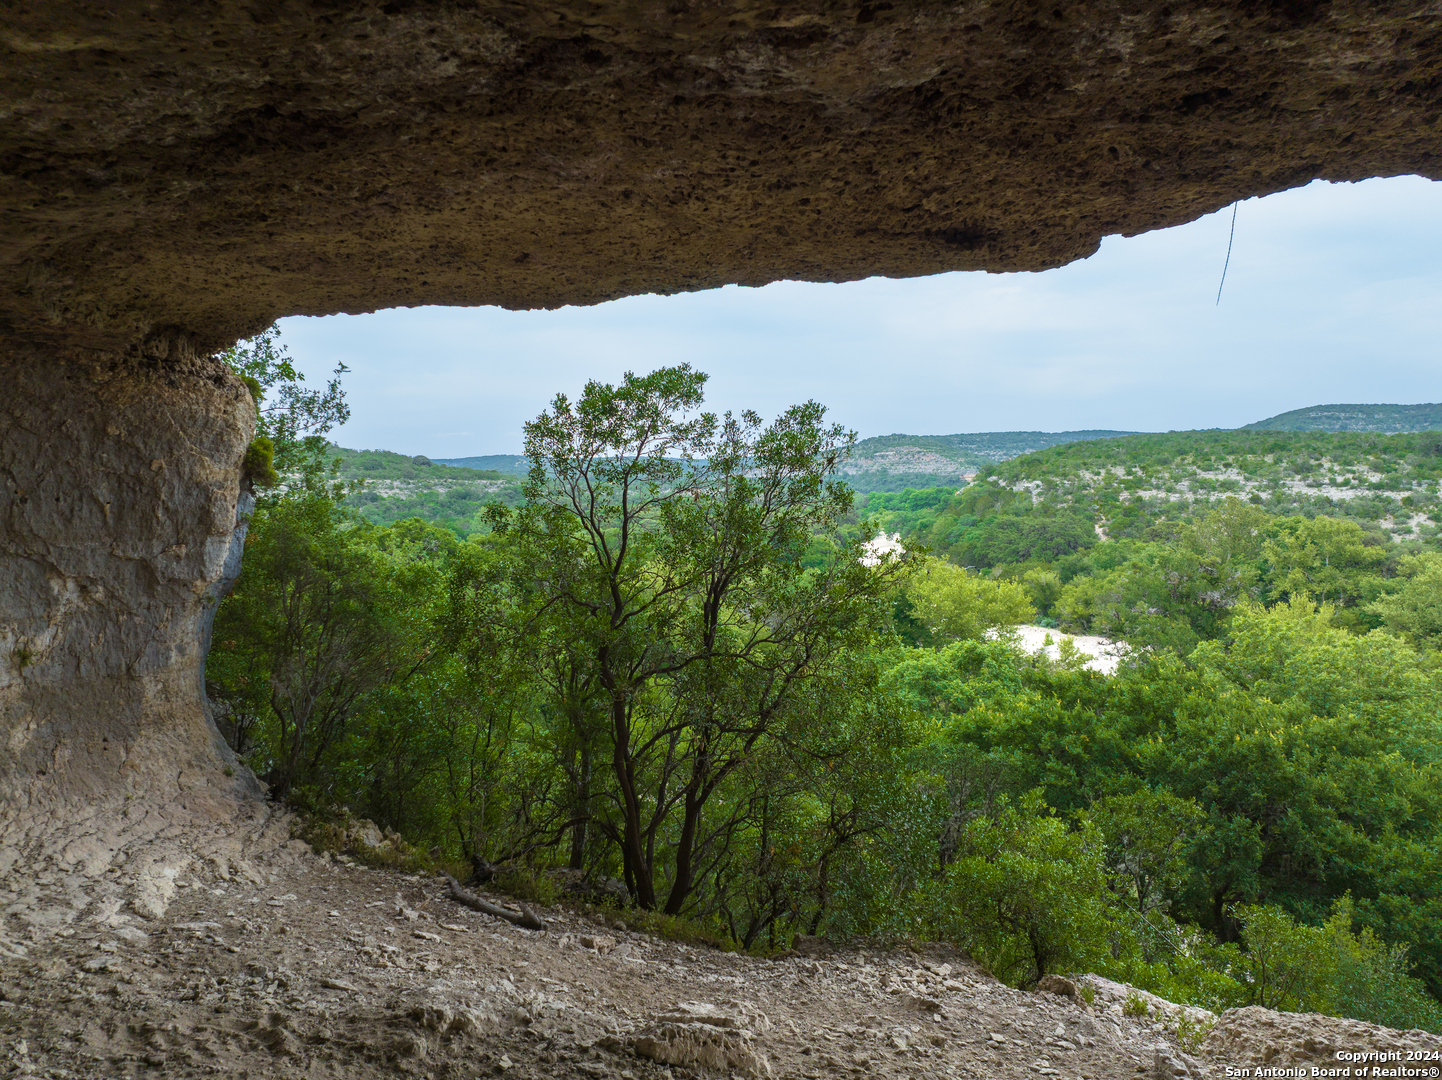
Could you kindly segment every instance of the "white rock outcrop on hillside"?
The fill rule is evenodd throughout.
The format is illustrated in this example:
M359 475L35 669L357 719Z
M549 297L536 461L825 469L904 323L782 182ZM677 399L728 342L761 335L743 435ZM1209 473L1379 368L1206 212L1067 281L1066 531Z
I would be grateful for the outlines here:
M1079 651L1088 657L1084 667L1109 675L1114 673L1129 647L1124 643L1093 635L1072 635L1060 630L1036 625L1027 624L1009 628L1005 633L1014 633L1021 648L1029 654L1042 653L1055 662L1059 657L1061 641L1070 640ZM1003 631L990 631L989 637L1002 637Z

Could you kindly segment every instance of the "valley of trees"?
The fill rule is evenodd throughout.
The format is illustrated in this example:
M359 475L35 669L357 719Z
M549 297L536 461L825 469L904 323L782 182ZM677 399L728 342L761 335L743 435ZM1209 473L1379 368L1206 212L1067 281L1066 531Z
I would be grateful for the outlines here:
M334 472L296 451L324 422L266 429L275 469L251 468L259 495L239 584L218 612L206 676L230 741L279 797L321 822L347 813L375 820L452 870L473 869L529 896L552 896L559 871L622 882L635 920L742 950L784 949L795 935L955 943L1014 986L1053 972L1092 971L1211 1009L1251 1003L1442 1031L1442 557L1425 527L1397 540L1366 514L1435 506L1434 437L1205 432L1072 443L1000 464L973 486L859 496L836 476L855 440L809 401L772 420L704 411L705 375L681 365L560 396L524 430L531 472L513 505L492 499L467 535L424 521L367 522ZM1066 647L1055 662L1021 652L1005 627L1032 622L1124 638L1132 649L1114 676L1098 674ZM271 342L230 356L275 402L308 401ZM1364 504L1284 481L1315 476L1365 489ZM1253 490L1193 490L1223 468L1259 478Z
M356 510L368 523L384 526L415 518L450 530L463 539L474 533L488 531L483 507L492 501L515 507L522 501L522 477L496 470L449 466L420 455L405 455L382 450L352 450L329 444L326 451L334 463L340 480L349 486L345 505Z

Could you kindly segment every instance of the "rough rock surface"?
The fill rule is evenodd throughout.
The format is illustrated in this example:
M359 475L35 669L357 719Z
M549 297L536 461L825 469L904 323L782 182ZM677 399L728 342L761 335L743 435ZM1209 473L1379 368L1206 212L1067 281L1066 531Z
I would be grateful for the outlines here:
M1207 1037L1205 1053L1243 1068L1317 1066L1340 1068L1351 1066L1355 1076L1359 1063L1371 1067L1396 1068L1399 1064L1423 1070L1416 1075L1435 1076L1442 1063L1442 1036L1419 1031L1400 1032L1353 1020L1312 1014L1275 1013L1257 1006L1225 1011ZM1408 1052L1427 1052L1420 1059L1408 1059ZM1339 1054L1359 1056L1339 1058Z
M77 350L38 357L14 347L0 350L0 881L21 890L30 873L96 883L123 862L122 902L147 915L159 915L186 863L243 849L250 825L270 817L255 781L230 753L204 709L201 687L202 629L235 541L240 465L255 417L246 387L215 364L142 364ZM48 918L32 906L24 918Z
M39 885L39 902L71 911L66 922L26 925L24 934L0 942L0 1060L20 1074L61 1077L102 1075L380 1077L640 1078L730 1077L825 1078L1053 1077L1116 1080L1223 1077L1226 1067L1320 1061L1332 1049L1442 1048L1437 1035L1392 1032L1355 1022L1238 1009L1224 1015L1204 1049L1177 1034L1180 1007L1162 1002L1144 1018L1123 1013L1131 989L1083 975L1094 1002L1011 990L957 954L834 947L828 958L747 958L650 938L571 910L545 909L547 932L525 931L449 902L441 882L361 867L274 842L254 851L243 872L221 875L214 864L198 863L175 879L176 897L165 916L148 922L102 903L76 910L62 880Z
M279 316L422 304L555 305L785 278L832 280L966 268L1042 269L1091 253L1102 236L1176 224L1234 201L1310 181L1415 172L1442 177L1442 14L1435 4L1380 0L1289 0L921 3L916 0L684 0L513 2L509 0L254 0L206 4L119 0L108 4L12 3L0 19L0 230L0 324L12 333L108 349L210 350Z

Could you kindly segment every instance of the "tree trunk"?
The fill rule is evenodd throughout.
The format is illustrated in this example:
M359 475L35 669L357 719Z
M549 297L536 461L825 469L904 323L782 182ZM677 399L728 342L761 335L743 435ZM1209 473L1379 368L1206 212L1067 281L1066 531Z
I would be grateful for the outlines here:
M694 787L686 793L684 806L682 827L675 858L675 879L665 907L665 914L678 915L686 898L693 887L695 843L703 801Z
M655 910L656 900L651 870L645 858L642 845L641 807L635 784L634 763L630 755L630 735L626 696L613 690L612 703L613 740L614 744L613 765L621 797L623 813L622 842L623 859L633 896L639 906L647 910Z
M571 870L583 870L589 813L592 761L592 751L589 738L582 732L579 737L578 770L575 794L575 807L577 819L572 827L569 864Z

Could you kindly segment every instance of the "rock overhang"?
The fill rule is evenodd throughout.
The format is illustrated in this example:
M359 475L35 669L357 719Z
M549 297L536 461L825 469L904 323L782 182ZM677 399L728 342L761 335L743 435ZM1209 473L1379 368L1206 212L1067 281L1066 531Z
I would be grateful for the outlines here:
M1408 173L1442 177L1442 10L1433 5L1282 0L1206 4L822 2L565 2L253 0L204 4L127 0L113 4L15 4L0 18L7 61L0 75L0 203L6 211L0 255L0 334L32 344L147 353L158 360L213 351L285 314L326 314L430 303L541 307L788 278L831 281L965 269L1041 270L1090 254L1103 236L1175 225L1237 200L1309 182Z

